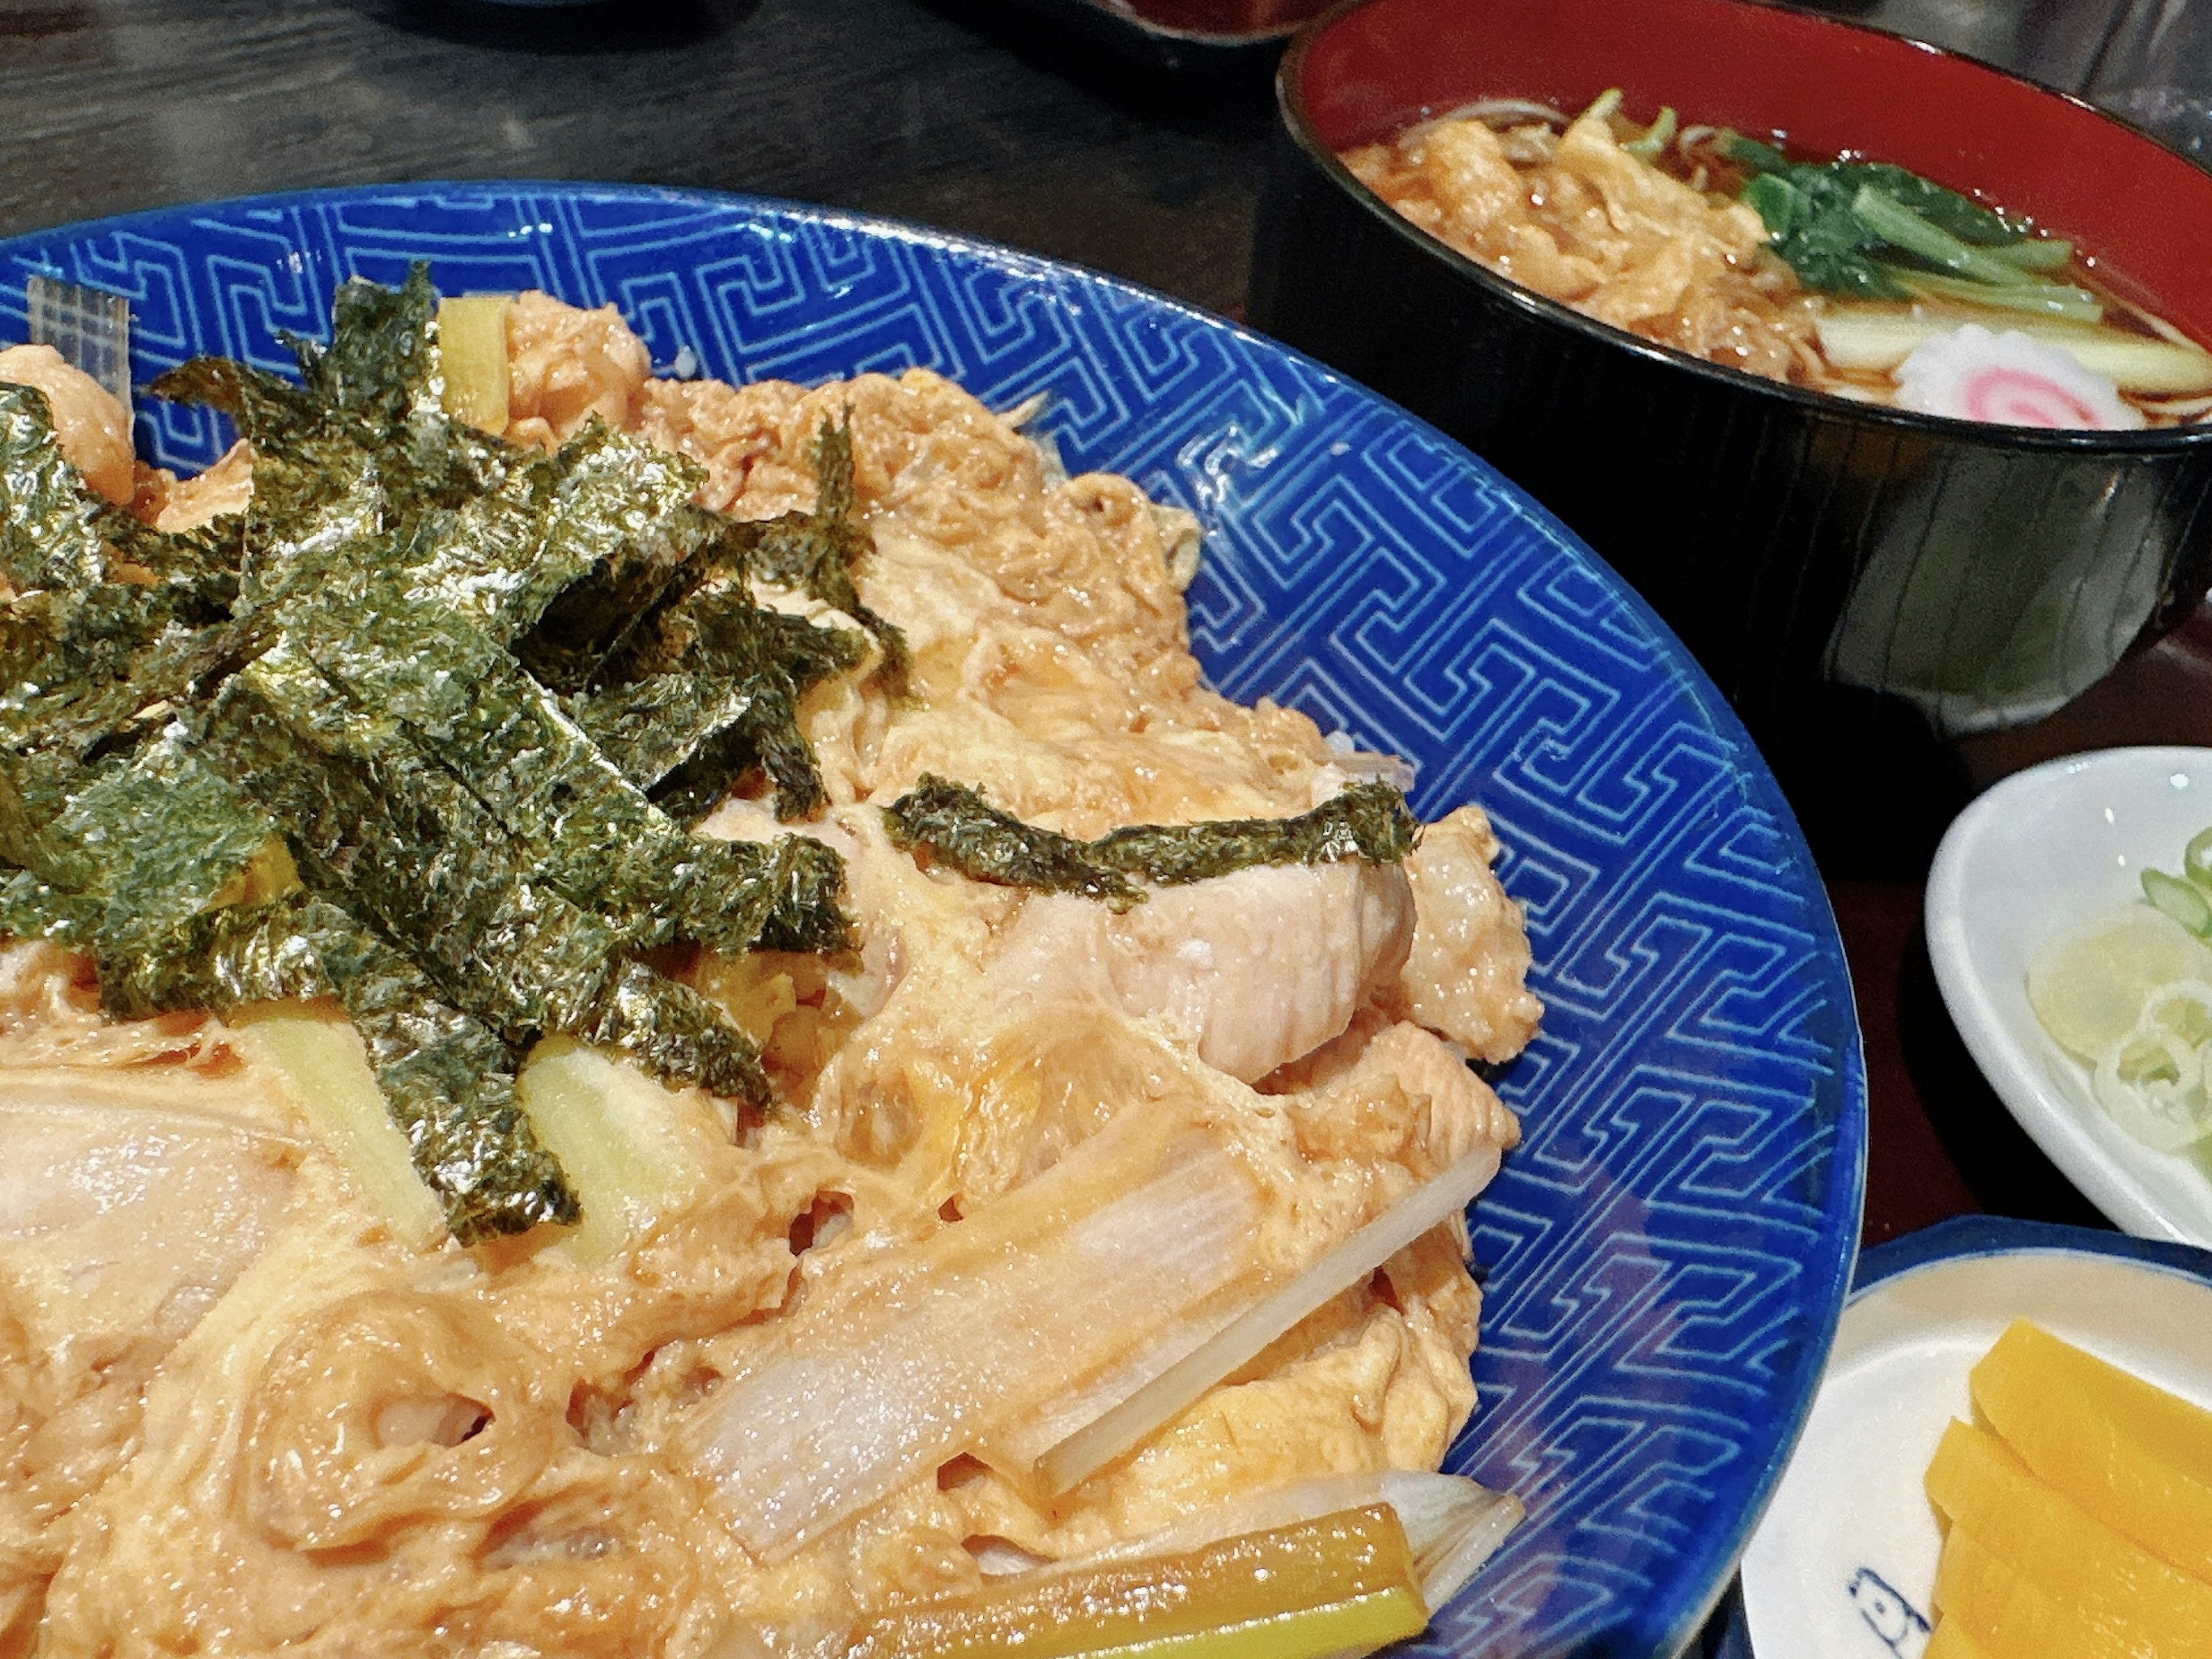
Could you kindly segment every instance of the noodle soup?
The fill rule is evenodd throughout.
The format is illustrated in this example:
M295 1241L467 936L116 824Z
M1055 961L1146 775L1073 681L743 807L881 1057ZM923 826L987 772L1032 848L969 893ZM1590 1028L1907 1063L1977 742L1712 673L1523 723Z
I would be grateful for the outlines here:
M1618 329L1729 368L1846 398L2008 425L2129 429L2195 422L2212 410L2212 356L2162 319L2118 293L2094 257L2033 224L1899 168L1854 157L1810 162L1720 126L1683 123L1667 107L1647 125L1629 118L1619 92L1607 92L1576 118L1534 100L1492 99L1340 154L1353 175L1407 219L1500 276Z

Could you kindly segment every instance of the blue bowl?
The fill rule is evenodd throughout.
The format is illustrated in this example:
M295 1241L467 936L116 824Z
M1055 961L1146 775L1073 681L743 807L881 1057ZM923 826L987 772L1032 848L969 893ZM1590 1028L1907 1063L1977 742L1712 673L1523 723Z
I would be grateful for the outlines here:
M1527 1137L1471 1214L1475 1256L1486 1279L1475 1418L1448 1465L1525 1498L1528 1523L1437 1619L1416 1651L1451 1656L1666 1655L1688 1639L1717 1597L1797 1434L1820 1371L1856 1253L1866 1132L1864 1076L1847 973L1826 898L1787 807L1733 714L1651 611L1552 517L1468 451L1340 375L1218 319L1087 271L924 230L765 201L647 188L504 184L344 189L162 210L0 240L0 339L21 337L24 279L42 270L129 295L138 381L202 351L287 367L276 330L323 332L334 285L355 274L392 283L422 258L446 292L538 287L574 303L617 303L663 367L690 360L730 380L933 368L998 408L1050 393L1042 422L1072 469L1114 469L1200 516L1207 557L1189 597L1192 635L1213 684L1241 700L1268 696L1419 765L1414 805L1427 817L1480 799L1505 841L1504 884L1527 908L1545 1030L1499 1084ZM143 399L138 431L151 459L183 469L212 460L226 437L206 413Z

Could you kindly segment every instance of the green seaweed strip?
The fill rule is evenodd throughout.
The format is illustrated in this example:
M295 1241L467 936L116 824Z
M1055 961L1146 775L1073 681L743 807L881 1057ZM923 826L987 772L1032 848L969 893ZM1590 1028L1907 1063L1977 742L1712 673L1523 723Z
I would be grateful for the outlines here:
M156 377L149 389L164 400L213 409L228 416L259 453L283 453L299 436L319 424L323 409L313 394L276 376L232 359L203 356L191 359ZM261 486L257 460L257 495Z
M318 917L325 928L344 914L305 893L295 893L264 904L225 906L198 913L162 929L158 940L140 955L98 958L103 1002L111 1011L125 1018L140 1018L173 1011L204 1010L222 1014L252 1003L336 995L337 988L325 970L307 932Z
M319 676L286 647L233 678L218 701L199 752L279 820L307 885L365 920L408 951L447 999L518 1043L542 1031L573 1030L585 1019L600 995L619 937L615 930L535 879L528 859L460 783L422 755L395 725L379 726L330 696Z
M331 342L326 346L291 335L283 337L297 358L307 393L325 406L357 412L395 426L405 417L430 380L434 363L434 340L436 298L426 264L416 262L401 287L392 289L356 277L339 286L333 297Z
M757 767L765 770L776 789L778 817L788 820L810 816L827 801L811 751L799 728L797 705L805 694L823 680L857 665L866 653L856 635L757 605L740 584L699 591L669 614L663 635L682 639L671 670L595 692L573 703L579 723L621 770L681 823L691 823L710 812L738 779Z
M1145 897L1121 873L1091 860L1086 843L1028 823L989 805L976 790L925 774L912 789L884 810L890 838L902 850L927 849L933 858L974 880L1081 895L1124 911Z
M368 1058L392 1112L408 1138L414 1165L445 1208L449 1230L465 1244L545 1224L574 1224L581 1211L555 1156L542 1146L514 1097L513 1052L489 1027L441 1001L416 964L333 907L319 905L302 930L365 1042Z
M742 584L753 558L859 619L902 665L902 641L860 606L850 571L871 544L853 518L849 434L823 432L816 512L781 527L740 526L695 507L696 467L596 424L549 458L458 427L435 404L434 297L421 268L399 291L352 283L338 294L330 345L294 341L305 385L211 359L185 365L157 389L226 412L256 447L255 492L246 513L180 537L154 532L94 496L60 456L43 398L0 388L0 565L15 592L0 603L0 929L64 937L94 951L108 1006L125 1014L335 994L361 1027L394 1115L465 1240L576 1216L574 1200L512 1101L512 1068L523 1044L551 1030L626 1048L658 1074L763 1103L769 1088L750 1041L709 1003L629 955L681 938L724 949L845 950L842 860L817 840L728 843L694 837L645 791L690 816L708 811L744 769L765 769L786 811L812 810L822 787L795 714L805 690L866 655L854 636L754 605ZM605 754L554 691L599 692L658 674L672 677L630 697L628 767ZM219 901L275 828L289 843L307 890L252 909Z
M118 1012L137 1018L176 1007L227 1011L254 1002L336 995L363 1036L369 1061L395 1121L407 1136L415 1168L441 1203L449 1230L465 1245L545 1224L572 1224L581 1212L556 1159L539 1141L513 1097L514 1050L487 1026L446 1004L413 962L325 900L300 892L261 906L216 908L178 925L159 957L102 966L102 991Z
M1262 865L1318 864L1359 859L1377 866L1400 862L1414 849L1419 828L1399 791L1384 782L1352 783L1322 805L1291 818L1217 821L1178 826L1132 826L1118 829L1088 844L1086 854L1094 862L1142 878L1155 885L1184 884Z
M902 698L907 692L911 656L902 630L861 602L853 574L860 560L873 554L872 537L854 516L854 465L849 413L845 422L834 427L825 419L811 448L817 488L816 506L811 514L787 514L752 529L747 569L769 582L799 589L858 621L876 639L884 656L874 678L887 695Z
M827 844L811 836L791 835L766 844L763 873L770 894L767 915L756 942L757 949L827 956L852 949L854 942L851 923L841 904L844 884L844 864L839 854Z
M107 958L143 950L161 930L210 908L276 832L273 820L189 753L173 735L149 746L128 765L108 771L76 794L47 830L47 842L61 850L43 872L52 884L70 893L91 923L86 936L58 935Z
M1145 896L1125 878L1134 876L1155 885L1186 884L1261 866L1337 862L1358 858L1378 865L1400 862L1415 848L1419 827L1396 788L1380 782L1354 783L1320 806L1291 818L1216 821L1175 826L1127 825L1088 843L1030 825L989 805L976 790L928 774L885 811L892 841L903 849L927 848L933 857L974 879L1091 896L1124 910Z
M751 1043L714 1007L665 981L640 981L635 965L614 965L625 940L603 918L566 900L486 804L417 746L387 702L380 720L328 701L305 720L295 711L322 687L286 656L240 678L227 693L208 747L242 769L240 781L280 812L308 884L368 914L428 970L446 999L520 1044L538 1031L562 1030L625 1048L657 1074L764 1101L766 1084ZM726 927L735 949L754 945L791 887L786 867L794 849L700 841L668 828L661 865L650 873L664 902L721 900L708 933ZM828 848L807 842L834 862L805 889L809 927L843 872ZM497 730L527 729L527 715L507 707Z
M546 617L557 610L553 629L579 628L614 570L641 586L663 579L716 533L711 518L690 502L700 477L694 465L594 422L553 456L513 449L498 483L435 525L422 522L404 556L414 586L424 600L438 599L480 621L496 643L516 642L526 665L548 671L538 677L558 686L564 657L582 648L570 640L548 648Z
M555 1156L542 1145L514 1099L511 1052L488 1027L437 1000L420 969L403 955L333 910L329 928L308 930L308 937L366 1043L368 1057L393 1115L407 1135L415 1166L445 1207L449 1230L465 1244L545 1224L574 1224L581 1211Z
M43 588L81 592L106 580L107 562L100 530L100 505L73 466L64 459L54 438L51 407L44 393L32 387L0 383L0 573L19 593Z
M262 621L249 617L240 622L199 630L167 627L118 675L72 693L28 699L21 710L21 725L0 704L0 727L17 757L17 782L33 805L58 811L59 796L84 787L88 767L98 750L127 750L166 726L173 710L223 680L267 647L270 631ZM26 741L21 734L27 726L37 735Z
M505 621L520 660L540 681L560 693L577 693L592 684L606 659L650 616L672 586L704 572L710 550L726 532L721 522L691 502L703 476L695 464L594 422L564 446L557 459L558 478L544 501L545 523L533 563L532 605L511 606Z
M659 811L616 769L551 694L453 611L400 603L377 611L368 628L342 617L329 632L304 629L302 651L356 708L404 727L422 756L449 770L507 836L529 850L543 879L573 903L606 915L629 949L645 949L684 937L730 953L752 947L778 898L765 878L775 856L765 847L696 838ZM797 925L811 935L842 938L847 925L832 888L806 895L825 914Z
M666 978L643 963L629 963L612 977L592 1023L582 1034L586 1042L623 1048L648 1070L670 1081L693 1085L762 1107L770 1103L775 1094L751 1039L731 1022L716 1006L685 985Z

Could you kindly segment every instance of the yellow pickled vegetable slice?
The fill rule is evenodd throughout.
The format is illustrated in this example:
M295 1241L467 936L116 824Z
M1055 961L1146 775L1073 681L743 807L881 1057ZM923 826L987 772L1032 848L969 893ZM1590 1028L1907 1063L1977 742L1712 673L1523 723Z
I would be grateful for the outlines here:
M2192 1577L2212 1581L2212 1414L2061 1340L2027 1321L2015 1322L1970 1374L1974 1407L2029 1468L2089 1514Z
M1941 1624L1960 1626L1959 1632L1996 1659L2162 1659L2161 1650L2133 1644L2047 1595L2029 1576L2015 1569L1962 1526L1954 1523L1946 1537L1939 1563L1933 1602Z
M439 371L444 382L441 403L448 414L471 426L494 434L503 434L508 422L509 371L506 321L512 301L500 295L441 299L437 312Z
M1925 1477L1926 1492L1938 1510L2051 1600L2112 1635L2124 1649L2173 1656L2212 1656L2212 1587L2185 1574L2094 1518L2039 1478L1993 1435L1955 1420L1948 1426Z
M1939 1619L1922 1654L1922 1659L1994 1659L1989 1650L1978 1644L1958 1619Z
M1427 1624L1411 1553L1394 1511L1377 1505L1218 1541L1194 1550L1014 1583L962 1599L920 1606L878 1620L864 1632L848 1659L975 1659L1018 1652L1024 1659L1310 1659L1362 1654L1419 1632Z
M2027 993L2032 1008L2047 1034L2077 1059L2091 1065L2133 1031L2145 1004L2158 988L2179 981L2212 979L2212 952L2179 925L2147 905L2137 905L2087 930L2062 939L2039 957L2028 969Z
M278 1002L258 1006L225 1017L235 1043L249 1061L260 1064L279 1078L297 1108L399 1240L425 1249L442 1237L446 1230L441 1206L415 1170L407 1136L392 1117L386 1097L369 1066L363 1041L351 1022L336 1007Z

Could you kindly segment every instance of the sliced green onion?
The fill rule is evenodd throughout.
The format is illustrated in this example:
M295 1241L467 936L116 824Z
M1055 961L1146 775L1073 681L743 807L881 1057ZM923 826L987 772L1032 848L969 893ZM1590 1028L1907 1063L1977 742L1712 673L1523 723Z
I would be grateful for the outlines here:
M2155 868L2145 868L2140 879L2146 897L2153 906L2199 939L2212 938L2212 902L2199 887Z
M1715 148L1729 160L1759 173L1788 173L1793 163L1777 148L1724 128L1715 142Z
M1577 120L1608 118L1620 108L1624 94L1620 88L1612 88L1604 91L1577 117Z
M1896 247L1939 266L1955 276L1997 287L2013 286L2028 280L2021 268L1984 250L1972 247L1873 185L1863 185L1853 199L1851 211L1869 230Z
M1644 135L1621 145L1622 149L1648 161L1655 160L1672 141L1677 130L1677 115L1673 107L1662 106L1657 118Z
M2028 270L2041 271L2063 268L2070 262L2075 249L2069 240L2048 237L2029 237L2016 242L1990 247L1983 250L1990 255Z
M1905 288L1923 296L2081 322L2097 322L2103 317L2103 306L2088 290L2068 285L2021 281L2009 287L1994 287L1978 282L1884 264L1880 267Z
M2212 889L2212 828L2208 828L2191 839L2185 850L2184 870L2188 880L2201 887Z

